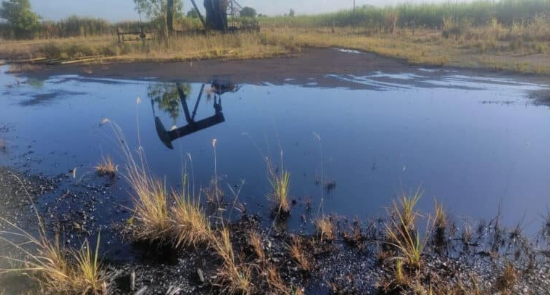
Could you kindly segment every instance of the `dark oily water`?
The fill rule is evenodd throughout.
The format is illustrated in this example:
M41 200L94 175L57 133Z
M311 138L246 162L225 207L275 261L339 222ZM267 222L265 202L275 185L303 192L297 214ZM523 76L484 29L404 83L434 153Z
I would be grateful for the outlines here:
M123 165L120 147L109 124L100 124L106 118L120 126L131 149L144 148L150 171L160 177L165 177L167 185L175 188L181 185L183 171L189 172L191 181L197 188L208 186L215 172L213 143L216 139L217 172L228 199L232 199L231 186L250 212L268 216L270 208L267 198L270 190L265 157L269 157L280 167L281 154L285 169L291 173L291 196L296 202L289 225L297 229L307 199L312 201L312 215L316 214L322 198L324 213L363 218L385 215L385 209L400 190L410 191L422 187L426 192L419 206L422 211L431 212L436 198L457 218L487 219L495 216L500 205L503 221L510 227L522 220L525 225L538 228L550 202L550 107L534 103L529 97L533 92L548 91L549 86L503 78L474 77L452 71L419 69L412 73L390 74L378 72L365 75L329 75L304 81L289 79L282 85L274 85L267 81L258 85L232 83L230 77L218 77L202 82L161 83L151 80L133 81L106 79L89 79L77 76L57 76L41 81L8 75L4 66L0 75L0 125L7 148L0 156L0 164L22 168L31 172L55 175L76 168L76 178L93 179L93 168L104 156L111 155L117 164ZM127 189L118 189L116 194L122 204L130 205ZM124 186L120 180L115 186Z

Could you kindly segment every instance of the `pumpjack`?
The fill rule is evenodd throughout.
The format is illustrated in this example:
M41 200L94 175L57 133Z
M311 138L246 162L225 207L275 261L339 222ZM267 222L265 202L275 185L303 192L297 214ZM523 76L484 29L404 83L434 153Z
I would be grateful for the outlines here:
M169 150L174 148L172 142L178 139L200 131L225 122L225 117L222 110L222 95L229 92L234 93L238 91L241 88L228 80L218 79L213 79L209 89L209 91L214 97L213 101L214 115L210 117L200 120L195 119L198 107L205 91L205 84L202 85L201 89L192 112L191 113L187 103L188 97L180 83L176 84L178 95L179 96L184 113L187 125L178 128L174 128L168 131L164 126L161 120L155 113L154 102L152 101L153 112L155 119L155 126L159 138Z
M240 30L244 29L249 30L259 30L259 27L257 23L250 23L247 27L231 25L228 23L228 19L232 19L240 16L240 11L242 10L242 6L235 0L204 0L204 5L206 12L206 18L203 17L195 1L196 0L191 0L194 8L202 23L207 30L214 30L224 32Z

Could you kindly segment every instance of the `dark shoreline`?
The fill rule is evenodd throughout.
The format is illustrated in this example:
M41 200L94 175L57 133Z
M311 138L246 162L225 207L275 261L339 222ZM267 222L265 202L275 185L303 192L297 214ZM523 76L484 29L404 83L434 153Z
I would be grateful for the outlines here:
M548 77L543 75L517 73L508 71L479 68L436 67L427 65L415 65L399 59L381 56L377 54L368 52L343 52L335 48L307 48L302 53L292 56L286 56L256 59L234 60L219 59L172 62L119 62L100 64L84 64L41 66L35 69L22 69L21 74L31 78L44 79L59 75L77 75L87 78L103 78L133 80L148 80L168 82L199 82L208 81L215 76L230 76L234 83L256 84L266 82L277 84L286 84L290 78L300 81L306 81L310 78L315 78L321 87L337 87L341 85L323 84L323 79L327 74L342 75L358 75L380 71L390 73L417 72L419 68L436 69L456 72L468 76L472 75L484 77L509 77L527 82L542 83L547 82ZM435 78L441 73L431 73ZM423 75L431 75L427 71Z
M305 287L306 294L370 294L378 292L381 283L390 283L394 275L392 260L380 258L386 240L384 221L377 218L362 224L342 217L332 219L337 227L336 241L322 243L315 234L298 234L303 241L313 265L310 272L302 272L289 255L287 248L296 234L283 229L261 227L259 220L266 217L244 214L229 225L235 251L244 255L249 263L259 263L249 245L248 234L253 229L262 236L270 263L278 267L283 280L289 285ZM443 250L439 249L432 237L423 256L424 261L419 280L423 282L431 281L436 286L454 287L463 283L467 291L473 288L471 280L474 276L484 294L496 292L498 278L509 261L514 264L518 272L518 279L511 291L517 293L543 294L550 286L550 256L533 240L526 249L521 247L525 237L515 235L515 230L499 228L495 220L471 225L474 232L470 243L464 242L463 232L451 221ZM171 287L180 287L182 294L210 294L220 292L215 285L216 270L221 263L213 251L205 247L175 251L168 246L159 247L148 243L136 243L131 241L131 226L125 223L113 224L107 228L90 227L87 232L67 225L82 222L78 214L57 213L49 204L39 209L53 235L54 229L63 231L63 237L76 236L94 241L98 229L102 232L101 252L107 254L104 263L110 272L118 274L111 282L112 294L129 294L128 283L131 272L136 272L136 288L148 287L149 294L163 294ZM26 193L21 187L21 183L30 191L36 203L40 203L40 199L71 181L69 175L61 175L55 178L24 174L10 168L0 167L0 179L4 180L0 188L0 195L3 203L6 197L22 199ZM72 188L72 195L68 198L65 194L55 193L54 204L61 199L70 203L71 212L87 211L91 199L98 208L110 202L101 187L82 183L83 190ZM18 220L33 220L34 214L26 202L18 213ZM130 248L135 258L129 259L113 248L117 244ZM259 293L267 287L259 276L255 280ZM21 291L21 285L8 285L7 293L16 290ZM0 278L0 286L8 281L12 282L13 277ZM197 273L199 268L206 280L201 282ZM33 222L26 222L28 230L33 230ZM30 282L24 278L19 284L26 284ZM7 180L15 176L22 181ZM533 262L529 256L533 254L537 257ZM76 247L73 240L68 246Z

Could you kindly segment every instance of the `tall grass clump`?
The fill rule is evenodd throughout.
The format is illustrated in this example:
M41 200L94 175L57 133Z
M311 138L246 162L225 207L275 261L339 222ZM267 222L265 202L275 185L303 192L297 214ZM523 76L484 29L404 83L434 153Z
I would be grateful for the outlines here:
M275 213L280 216L286 216L290 214L289 194L290 178L290 173L283 168L285 167L281 167L281 169L276 169L268 159L267 161L268 165L268 169L269 181L271 185L272 192L268 195L268 199L274 204Z
M0 274L14 273L26 275L38 281L44 291L49 292L73 294L104 294L107 288L106 275L99 261L99 250L100 238L98 238L95 251L91 250L87 239L79 250L69 250L61 246L57 234L52 241L48 238L42 222L39 221L38 238L5 219L1 218L0 221L8 225L13 231L0 231L0 240L14 248L18 256L5 256L0 258L10 263L13 267L6 269L0 269Z
M210 222L205 212L200 205L200 199L195 201L185 188L180 194L174 193L175 205L172 209L173 230L175 237L175 247L186 246L193 246L195 247L200 244L210 242L212 235L212 231ZM183 187L185 187L186 180L185 179Z
M151 242L165 242L169 240L172 226L169 215L169 211L167 201L167 190L165 184L160 180L149 177L144 171L135 171L128 174L128 179L131 186L135 193L133 200L134 206L134 220L138 223L136 227L136 238L140 240L147 240Z
M419 190L412 196L408 197L403 194L399 203L394 201L391 209L389 209L390 220L390 224L386 226L386 233L389 241L388 243L396 248L398 253L395 259L403 260L407 267L413 269L420 269L422 261L422 255L428 239L421 239L420 234L415 228L415 220L419 215L415 208L423 193Z
M130 220L133 227L136 240L163 243L172 241L172 223L169 214L168 199L168 192L165 183L161 180L150 175L148 168L144 150L140 147L137 151L138 160L135 159L133 153L128 146L127 141L121 128L116 124L106 118L101 121L101 125L109 124L113 131L115 137L115 141L119 144L126 161L125 168L123 176L130 186L133 192L132 197L134 207L133 211L133 215Z

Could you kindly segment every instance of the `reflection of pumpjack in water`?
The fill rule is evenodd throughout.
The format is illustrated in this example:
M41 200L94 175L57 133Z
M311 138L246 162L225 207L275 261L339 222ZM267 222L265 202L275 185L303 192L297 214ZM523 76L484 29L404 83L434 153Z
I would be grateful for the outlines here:
M214 96L214 101L213 106L215 111L215 115L199 121L195 121L196 113L205 89L205 84L203 84L192 113L190 113L187 103L187 95L183 90L181 84L177 83L177 91L180 98L187 124L186 126L181 127L168 131L166 129L158 116L156 116L154 108L154 101L152 101L153 111L155 118L156 131L160 139L168 148L173 149L172 142L180 138L213 126L225 122L225 118L222 110L221 95L227 92L237 92L239 87L227 81L214 80L211 85L211 89Z

